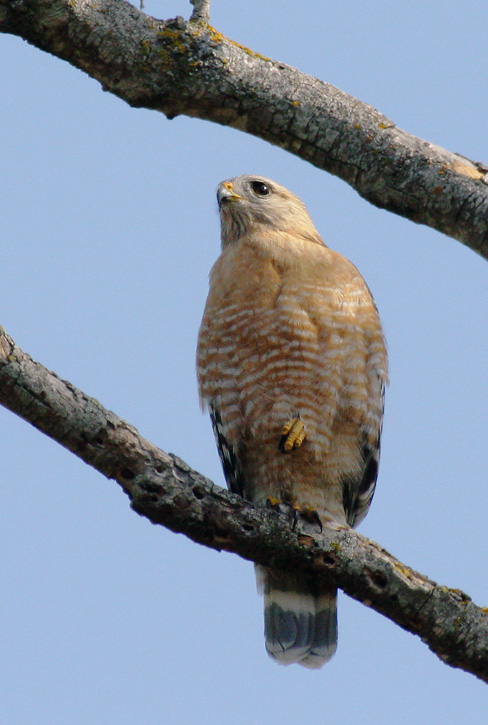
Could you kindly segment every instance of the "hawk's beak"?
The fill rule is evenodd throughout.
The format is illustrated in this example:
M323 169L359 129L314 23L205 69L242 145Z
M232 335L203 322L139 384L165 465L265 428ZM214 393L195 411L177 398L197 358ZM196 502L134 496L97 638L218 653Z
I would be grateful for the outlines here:
M243 198L234 192L232 182L224 182L218 186L217 193L217 200L220 207L224 201L229 202L236 201Z

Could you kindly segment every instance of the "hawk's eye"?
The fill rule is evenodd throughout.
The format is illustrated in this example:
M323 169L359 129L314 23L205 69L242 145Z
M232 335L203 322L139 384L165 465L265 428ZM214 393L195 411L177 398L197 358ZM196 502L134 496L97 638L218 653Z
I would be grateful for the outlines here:
M258 196L264 197L270 194L270 188L264 182L258 181L252 181L251 184L252 191Z

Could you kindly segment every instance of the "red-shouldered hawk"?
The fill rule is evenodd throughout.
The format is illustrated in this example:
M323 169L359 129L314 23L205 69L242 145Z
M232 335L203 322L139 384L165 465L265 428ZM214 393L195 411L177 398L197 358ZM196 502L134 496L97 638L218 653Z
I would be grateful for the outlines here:
M305 525L319 531L323 525L355 526L364 518L372 500L377 476L385 385L387 381L387 355L377 310L369 289L354 265L324 244L301 201L285 188L262 176L242 175L219 184L217 192L222 228L222 252L210 273L210 288L199 336L197 362L201 405L208 405L228 488L258 505L288 503L294 527ZM257 580L265 595L265 636L267 653L282 664L297 663L315 669L332 657L336 648L336 588L324 579L298 571L288 572L257 566Z

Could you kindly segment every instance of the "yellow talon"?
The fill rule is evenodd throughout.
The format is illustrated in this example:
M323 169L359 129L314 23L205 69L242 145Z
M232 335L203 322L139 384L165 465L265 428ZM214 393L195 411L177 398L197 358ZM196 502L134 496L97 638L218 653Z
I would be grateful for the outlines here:
M283 504L282 500L271 496L267 498L266 503L267 507L272 508L277 508L282 502Z
M282 452L286 453L290 452L293 448L297 448L301 446L306 436L305 426L299 417L291 419L284 425L280 439L279 448Z

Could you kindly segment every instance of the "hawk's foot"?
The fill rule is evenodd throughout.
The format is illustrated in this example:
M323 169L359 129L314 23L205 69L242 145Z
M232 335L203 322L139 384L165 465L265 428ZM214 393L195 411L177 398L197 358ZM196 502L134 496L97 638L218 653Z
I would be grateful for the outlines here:
M293 521L292 530L294 531L300 517L304 518L304 519L310 523L318 525L321 533L323 532L323 527L321 519L317 511L311 507L306 506L302 507L297 504L293 504L292 508L293 516Z
M284 503L283 502L282 500L275 497L268 497L266 500L266 506L267 508L279 510L280 504Z
M301 419L298 417L289 420L283 427L279 443L279 450L284 453L289 453L292 449L300 447L305 439L306 435L306 431L305 426Z

